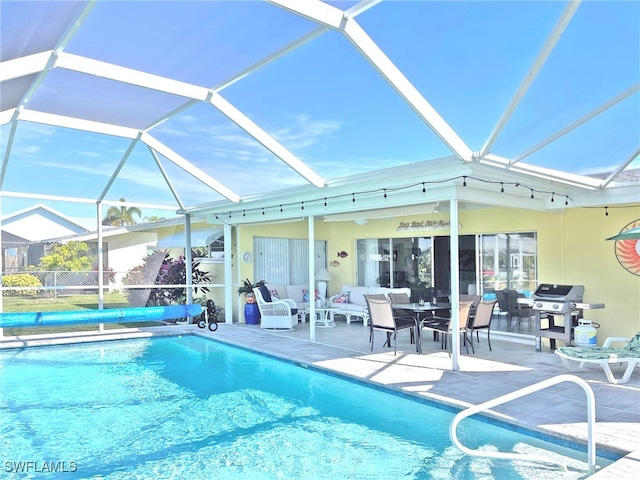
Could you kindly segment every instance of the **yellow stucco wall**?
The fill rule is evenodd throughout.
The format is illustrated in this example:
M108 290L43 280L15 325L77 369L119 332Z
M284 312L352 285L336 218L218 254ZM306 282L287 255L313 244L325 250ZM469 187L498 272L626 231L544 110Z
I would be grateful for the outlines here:
M461 211L459 215L460 234L536 232L538 249L538 278L540 283L577 284L585 286L584 302L606 303L606 309L585 311L585 317L601 324L598 334L600 342L607 336L630 336L640 330L640 277L630 273L621 266L614 253L615 242L604 240L616 234L629 223L640 218L640 206L609 209L607 217L603 208L574 208L562 213L541 212L504 208L486 208ZM449 222L448 213L369 220L366 225L361 226L351 221L325 223L319 219L315 224L315 237L328 241L329 262L336 260L341 265L328 268L334 280L329 283L329 294L337 293L343 284L354 284L356 277L356 261L355 254L356 240L364 238L406 237L438 235L450 235L446 229L397 232L400 222L431 220ZM238 252L253 251L253 236L307 238L308 227L306 221L273 225L244 227L239 231ZM252 278L252 265L240 263L240 278ZM350 254L345 258L336 257L340 250Z

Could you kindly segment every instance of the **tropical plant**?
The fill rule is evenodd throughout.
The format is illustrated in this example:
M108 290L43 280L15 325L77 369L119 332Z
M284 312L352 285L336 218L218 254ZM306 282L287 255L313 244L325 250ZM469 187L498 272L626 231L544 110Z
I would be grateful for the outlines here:
M143 258L143 264L129 271L124 279L124 283L130 285L168 285L164 287L145 289L128 289L129 302L134 305L159 306L177 304L184 304L186 300L186 266L184 257L180 256L176 259L172 258L168 251L157 251ZM201 271L199 258L205 256L201 250L192 250L192 283L195 294L208 293L210 288L201 285L210 282L209 272Z
M254 284L249 279L245 279L239 287L237 291L239 295L243 294L252 293L254 288L265 285L266 281L265 280L261 280Z
M102 222L102 225L121 226L130 225L134 225L137 223L133 216L136 215L142 218L142 211L137 207L133 207L119 206L121 207L111 206L107 211L105 217ZM122 196L119 201L123 203L127 201Z
M166 217L160 217L156 215L152 215L150 216L146 216L142 219L145 221L150 222L154 222L166 220Z

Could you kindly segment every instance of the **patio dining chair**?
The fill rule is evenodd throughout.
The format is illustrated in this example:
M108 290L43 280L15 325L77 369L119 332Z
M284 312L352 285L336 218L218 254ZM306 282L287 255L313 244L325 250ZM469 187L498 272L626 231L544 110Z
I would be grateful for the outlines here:
M462 336L462 338L468 355L468 343L470 343L472 348L472 352L475 353L475 351L472 340L467 337L470 312L474 302L472 301L460 301L458 310L459 322L458 332L456 332ZM435 316L431 322L423 322L421 326L422 327L437 331L442 334L442 349L450 349L449 336L453 334L450 317L439 317Z
M397 334L399 330L407 329L411 329L411 338L414 339L418 324L416 318L407 319L395 318L391 303L388 299L384 299L376 298L371 295L364 295L370 317L370 335L371 351L373 351L374 340L374 336L376 329L387 333L387 339L384 345L390 344L391 338L393 335L394 343L394 355L397 355ZM416 341L416 351L419 352L419 345Z
M477 342L479 343L479 330L487 330L487 336L490 352L492 350L490 340L490 328L494 310L497 300L483 301L479 302L476 308L475 315L469 319L469 333L470 341L473 341L473 332L476 331Z

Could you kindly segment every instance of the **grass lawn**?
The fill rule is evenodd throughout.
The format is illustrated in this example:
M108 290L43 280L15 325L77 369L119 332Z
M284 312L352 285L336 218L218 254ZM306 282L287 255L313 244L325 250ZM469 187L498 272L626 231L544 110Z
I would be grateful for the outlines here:
M55 297L35 298L3 296L3 312L9 312L71 311L78 310L97 310L99 305L98 294L80 294L76 295L59 295ZM59 333L97 330L99 324L82 324L78 325L31 327L9 327L3 329L3 336L12 336ZM131 306L128 302L126 294L116 293L107 293L104 297L104 308L126 308ZM130 328L165 325L160 322L129 322L123 323L104 324L104 330L123 328Z
M3 296L3 312L28 312L51 311L82 310L93 310L98 309L99 303L99 299L97 294L77 294L73 295L58 295L54 297L29 297ZM126 294L120 293L108 293L104 295L104 308L123 308L130 307Z

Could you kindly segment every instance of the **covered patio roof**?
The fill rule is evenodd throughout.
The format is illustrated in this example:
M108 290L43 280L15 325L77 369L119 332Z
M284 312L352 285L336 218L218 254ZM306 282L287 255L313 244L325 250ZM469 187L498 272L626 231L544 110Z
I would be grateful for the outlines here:
M128 204L227 219L235 223L383 208L457 198L461 209L482 204L558 210L580 206L611 206L639 202L640 86L639 4L635 2L449 2L270 0L265 1L123 2L102 1L20 2L0 0L0 189L3 210L21 209L30 202L62 202L78 216L95 214L95 203Z

